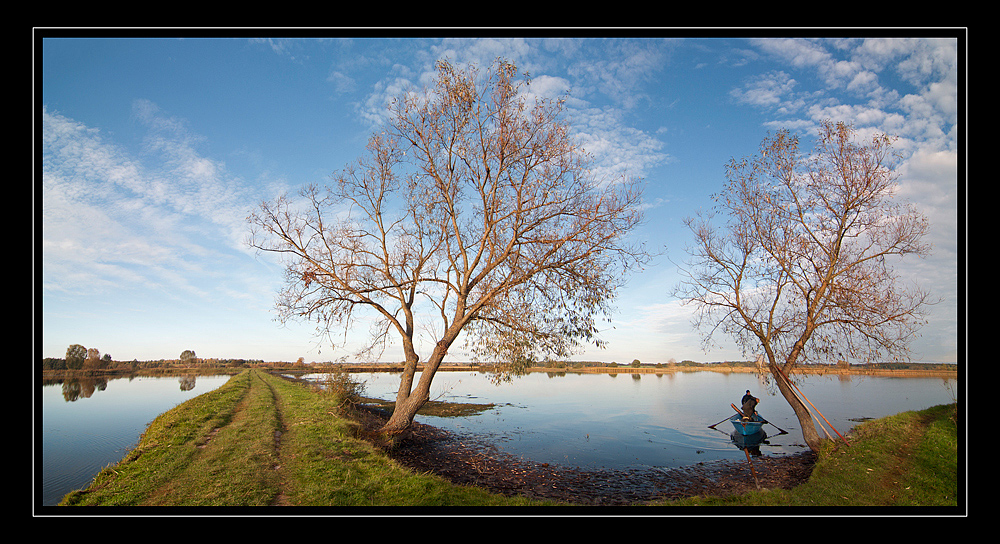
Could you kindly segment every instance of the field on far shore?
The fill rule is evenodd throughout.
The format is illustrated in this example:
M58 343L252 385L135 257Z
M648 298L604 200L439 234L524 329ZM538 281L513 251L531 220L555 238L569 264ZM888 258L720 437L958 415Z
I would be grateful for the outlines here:
M527 368L527 372L566 373L643 374L657 374L706 371L729 373L753 373L758 371L753 362L696 363L692 362L630 365L610 365L601 363L559 362L549 362ZM887 365L800 365L791 374L896 376L901 377L935 377L958 378L958 365L946 364L903 363ZM404 366L400 363L341 363L330 365L317 364L294 368L283 368L283 372L303 373L326 372L337 370L349 372L402 372ZM479 371L488 372L492 367L488 364L466 363L443 363L438 371ZM423 367L418 365L418 372Z
M138 375L155 375L237 373L247 367L293 374L344 372L403 372L403 363L313 363L262 362L240 366L205 364L186 365L161 363L152 368L140 367L130 373ZM567 373L639 374L659 374L707 371L729 373L753 373L759 371L754 363L741 361L731 362L701 363L689 361L678 363L644 363L635 365L595 362L554 361L540 363L528 368L526 372ZM886 363L870 365L822 364L798 365L791 374L808 375L842 375L958 378L958 365L938 363ZM122 370L109 369L99 370L46 370L42 372L42 378L53 379L68 376L106 376L123 374ZM473 363L451 362L442 364L438 371L490 372L492 366L487 363ZM418 371L422 370L422 365L418 365Z

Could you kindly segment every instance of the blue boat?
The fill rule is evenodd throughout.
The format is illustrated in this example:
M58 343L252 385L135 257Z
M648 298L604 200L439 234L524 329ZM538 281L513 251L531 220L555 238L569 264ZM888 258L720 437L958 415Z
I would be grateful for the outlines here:
M765 422L756 412L754 415L746 419L739 414L733 415L730 419L735 428L736 432L744 436L748 436L755 435L762 432L762 427Z
M767 443L766 440L768 437L765 431L762 429L756 434L743 436L740 432L735 431L730 434L730 438L735 446L741 449L750 449L752 453L759 453L759 449L761 445Z

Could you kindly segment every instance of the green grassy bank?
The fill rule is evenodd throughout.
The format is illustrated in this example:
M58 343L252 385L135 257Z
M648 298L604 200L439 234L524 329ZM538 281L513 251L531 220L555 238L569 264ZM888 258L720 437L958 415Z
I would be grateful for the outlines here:
M491 506L541 504L521 499L493 495L476 488L454 486L433 475L416 474L392 461L369 443L356 437L355 426L348 420L337 415L341 398L255 370L246 370L217 389L190 400L162 414L150 424L135 448L119 464L102 469L88 488L67 494L60 504L86 506L260 506L293 505L324 506Z
M817 462L808 481L790 490L764 490L726 498L698 497L672 502L674 506L790 506L818 507L958 507L960 503L957 428L957 404L934 406L923 411L910 411L863 423L855 427L847 438L848 442L828 440L817 457Z
M60 504L86 506L273 506L363 507L378 506L434 507L546 506L550 503L498 496L474 487L455 486L431 474L417 474L391 460L378 449L357 436L357 425L340 414L340 396L248 369L217 389L188 401L163 414L151 423L134 449L118 464L104 468L86 489L68 494ZM661 506L724 505L882 506L957 505L958 470L955 407L950 405L917 412L909 412L859 425L850 438L851 446L832 443L821 453L810 482L791 490L762 491L727 499L698 497Z

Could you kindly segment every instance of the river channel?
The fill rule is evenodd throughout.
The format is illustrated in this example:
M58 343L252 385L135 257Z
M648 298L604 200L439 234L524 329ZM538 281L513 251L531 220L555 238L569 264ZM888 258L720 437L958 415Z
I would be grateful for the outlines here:
M511 455L533 461L574 467L620 469L644 467L671 468L716 460L744 458L745 454L731 439L732 425L726 420L747 389L762 400L757 410L771 423L765 427L768 437L760 449L763 455L786 455L805 451L800 427L787 403L752 374L702 371L658 374L620 374L532 373L505 384L494 386L484 374L473 372L440 372L432 388L433 400L493 405L475 415L449 418L419 415L416 421L491 442ZM36 419L36 444L40 444L41 498L43 505L56 504L66 492L86 486L99 470L123 457L155 417L183 401L216 388L228 380L228 376L198 376L194 382L179 377L118 379L95 385L43 384ZM818 375L801 377L799 388L838 432L845 433L860 421L957 401L956 379ZM366 396L393 400L399 383L398 373L352 373L354 379L363 383ZM323 379L323 374L312 374L306 379Z

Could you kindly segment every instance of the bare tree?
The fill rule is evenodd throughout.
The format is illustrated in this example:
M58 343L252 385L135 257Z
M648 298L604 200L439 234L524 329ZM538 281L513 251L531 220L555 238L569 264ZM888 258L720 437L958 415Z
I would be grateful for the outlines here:
M297 204L285 196L263 204L247 219L251 225L250 247L285 255L286 285L276 301L282 318L316 320L323 335L350 330L365 316L372 335L363 355L379 355L391 337L400 339L405 365L393 415L382 430L391 437L408 429L417 410L428 400L431 381L450 348L462 335L465 347L478 359L498 363L499 379L508 379L541 355L566 356L582 342L598 342L594 315L610 313L613 296L631 268L646 261L644 249L627 241L628 232L641 221L639 181L632 179L597 180L588 169L588 156L574 143L562 118L563 102L529 97L527 79L518 80L514 64L499 59L484 73L474 66L463 69L439 61L434 86L422 92L407 92L391 103L389 125L369 138L366 156L335 174L329 188L305 187ZM429 335L434 343L430 354L418 354L417 333ZM415 383L418 362L422 364L419 381Z
M892 266L904 255L926 256L930 248L922 242L928 221L910 205L892 202L896 189L891 138L881 134L858 144L853 126L827 121L819 128L815 152L807 156L800 153L798 139L785 130L763 140L758 157L731 160L726 172L727 182L714 211L686 221L696 238L688 267L676 293L696 309L696 323L706 334L707 343L718 330L733 338L746 353L763 353L767 372L797 415L807 444L814 450L822 443L809 411L786 380L798 364L851 358L865 363L908 356L908 345L921 325L928 294L916 287L904 288ZM712 223L717 212L725 222L719 227Z

